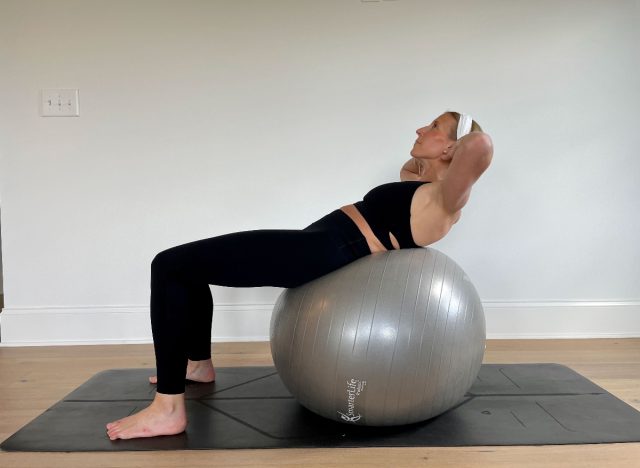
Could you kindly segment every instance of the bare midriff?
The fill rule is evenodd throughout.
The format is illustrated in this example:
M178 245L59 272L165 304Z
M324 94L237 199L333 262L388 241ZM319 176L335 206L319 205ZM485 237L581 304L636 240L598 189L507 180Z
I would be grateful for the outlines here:
M380 252L388 250L375 235L368 223L356 207L352 204L339 208L353 220L363 234L372 253Z

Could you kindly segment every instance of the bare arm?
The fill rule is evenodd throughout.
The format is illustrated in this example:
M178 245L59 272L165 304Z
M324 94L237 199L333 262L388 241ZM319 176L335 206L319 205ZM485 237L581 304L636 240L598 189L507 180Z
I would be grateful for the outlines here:
M473 132L456 141L456 146L451 156L451 163L442 182L443 205L446 210L452 213L459 211L468 202L472 186L489 166L493 155L493 148L492 141L488 134L480 132Z
M421 180L421 162L416 158L412 158L405 163L400 172L400 181L417 181Z

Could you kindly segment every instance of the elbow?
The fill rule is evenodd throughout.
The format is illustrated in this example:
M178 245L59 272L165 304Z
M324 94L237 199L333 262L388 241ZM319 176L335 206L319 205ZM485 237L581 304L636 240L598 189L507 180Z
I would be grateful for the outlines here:
M489 165L491 161L493 154L493 143L491 138L487 133L483 133L479 143L480 145L481 152Z
M470 144L471 148L469 152L474 155L475 164L480 173L484 172L488 168L491 163L493 155L493 145L491 137L485 133L478 133Z

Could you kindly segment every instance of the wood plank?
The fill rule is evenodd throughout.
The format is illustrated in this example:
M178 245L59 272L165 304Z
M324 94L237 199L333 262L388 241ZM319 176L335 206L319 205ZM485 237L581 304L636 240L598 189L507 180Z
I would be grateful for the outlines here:
M137 467L151 465L155 468L221 466L279 466L342 467L361 465L376 467L442 465L457 467L612 467L640 466L640 443L620 444L527 446L325 449L174 451L150 452L28 453L0 452L0 467ZM152 344L49 347L0 348L0 439L4 440L95 374L105 369L154 367L155 363ZM625 339L567 340L488 340L484 363L522 363L553 362L570 367L640 411L640 338ZM269 344L262 342L245 343L214 343L213 348L215 366L272 365Z

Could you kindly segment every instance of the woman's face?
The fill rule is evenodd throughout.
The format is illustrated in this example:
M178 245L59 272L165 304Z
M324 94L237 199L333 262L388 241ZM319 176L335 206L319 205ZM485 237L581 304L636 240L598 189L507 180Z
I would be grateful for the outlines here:
M445 113L436 118L430 125L420 128L416 132L418 136L410 153L414 157L418 158L433 159L439 158L443 154L443 150L456 140L451 138L455 133L457 123L455 119L452 115Z

